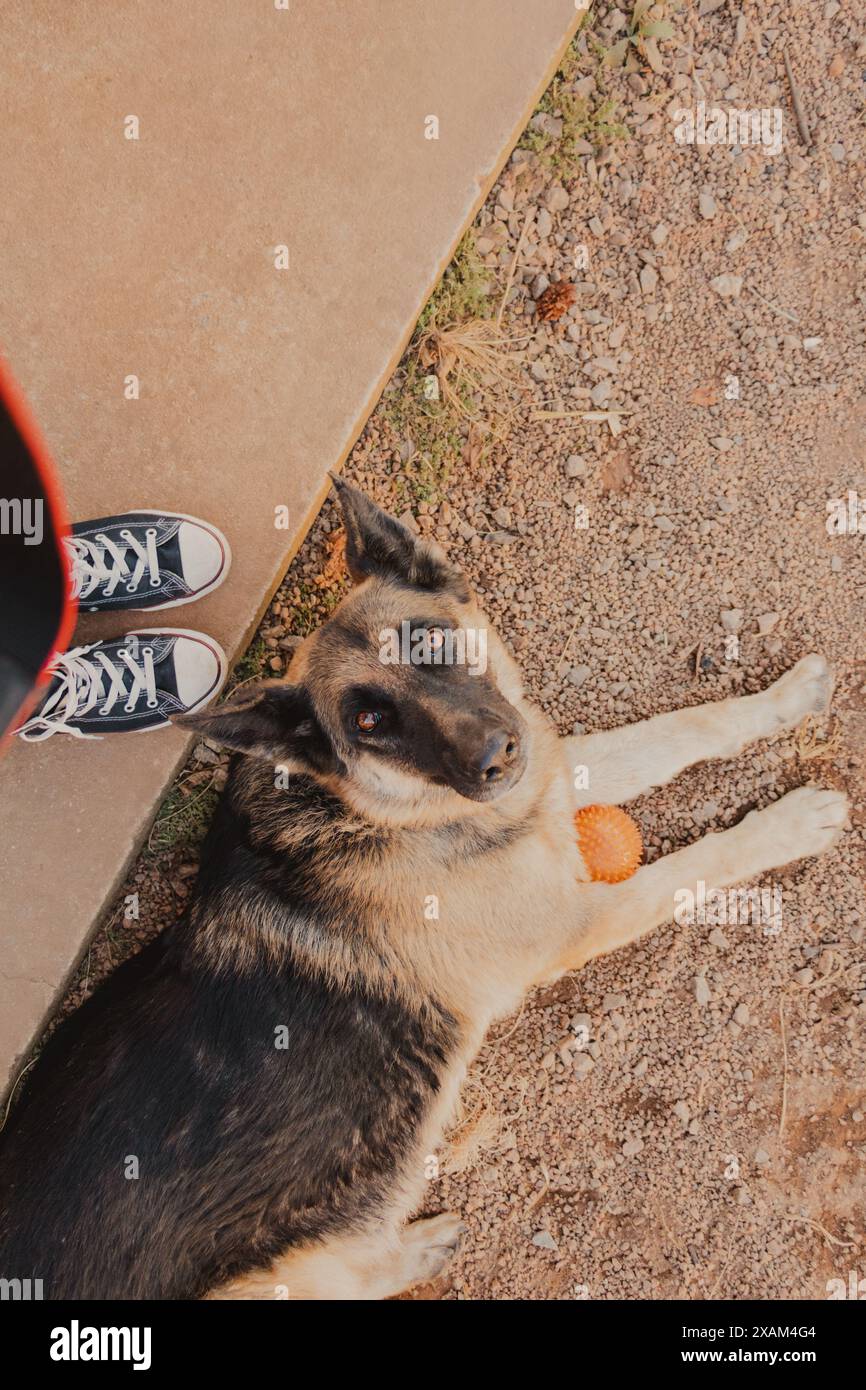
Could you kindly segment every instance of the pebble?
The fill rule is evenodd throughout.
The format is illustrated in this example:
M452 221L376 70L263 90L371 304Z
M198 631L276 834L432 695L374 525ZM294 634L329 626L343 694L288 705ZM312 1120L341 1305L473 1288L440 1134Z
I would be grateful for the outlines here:
M733 1015L734 1021L740 1026L746 1026L750 1020L750 1012L747 1005L740 1003L735 1009Z
M596 384L592 389L590 393L592 402L597 406L602 406L609 400L613 385L611 379L604 379Z
M710 989L704 976L696 976L694 980L694 986L696 1002L702 1007L706 1006L710 1002L711 996Z
M569 195L562 185L556 183L548 191L545 199L547 208L551 213L560 212L569 206Z
M699 196L699 210L701 217L708 220L714 217L717 211L717 205L713 196L707 192L702 192Z
M744 277L729 273L725 273L710 280L710 287L722 298L736 298L740 295Z
M591 674L591 668L586 665L580 665L570 669L567 675L567 678L570 684L576 687L580 687Z
M776 612L769 612L759 616L757 620L757 630L760 635L766 635L774 630L778 623L780 615Z
M723 950L728 949L730 944L728 940L720 929L716 927L710 933L708 939L710 943L719 949Z
M571 479L585 477L587 473L587 466L586 461L579 455L573 454L568 456L566 463L566 471L567 477Z
M655 268L650 265L644 265L640 273L640 283L641 289L644 294L652 293L655 289L658 282L658 273Z
M724 630L730 633L737 633L741 628L743 617L743 611L737 608L733 608L728 610L722 610L720 614L721 622Z
M656 247L662 246L667 238L670 230L668 225L662 222L657 225L651 232L651 240Z
M635 1156L641 1153L644 1147L644 1141L640 1137L626 1141L622 1146L622 1156L629 1157Z
M557 1243L548 1231L541 1231L532 1236L532 1244L539 1248L553 1251L558 1249Z

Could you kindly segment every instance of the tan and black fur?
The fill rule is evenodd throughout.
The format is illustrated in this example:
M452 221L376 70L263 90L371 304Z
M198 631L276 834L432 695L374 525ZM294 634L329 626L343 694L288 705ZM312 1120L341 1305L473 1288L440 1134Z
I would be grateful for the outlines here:
M464 1228L454 1213L411 1222L423 1198L425 1157L437 1149L468 1065L492 1020L512 1010L528 989L641 937L672 916L678 888L727 886L832 846L847 818L840 793L806 787L612 886L589 882L574 839L573 813L582 803L627 803L700 759L734 756L749 742L791 727L830 700L831 678L821 657L808 656L764 693L663 715L622 730L563 740L524 698L517 667L476 607L463 572L349 486L336 479L346 521L347 557L356 586L327 623L298 649L287 681L268 684L184 722L238 752L204 852L196 894L186 918L113 976L50 1040L0 1142L0 1277L43 1277L47 1297L384 1298L436 1274L453 1251ZM382 665L379 634L405 620L416 626L486 628L489 664L483 677L456 666ZM124 1179L124 1156L139 1156L140 1178ZM589 768L588 791L574 790L576 765ZM359 711L381 715L374 729L358 728Z

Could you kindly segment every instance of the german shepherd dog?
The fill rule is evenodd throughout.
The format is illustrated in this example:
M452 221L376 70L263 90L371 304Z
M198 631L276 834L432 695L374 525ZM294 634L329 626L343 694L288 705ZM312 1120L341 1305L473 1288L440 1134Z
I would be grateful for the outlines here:
M750 741L788 729L828 704L832 678L822 657L810 655L763 693L660 715L628 728L562 740L524 697L517 666L479 612L463 571L345 482L335 479L345 518L348 566L355 585L327 623L298 648L287 680L269 683L178 721L235 751L230 776L203 852L199 880L186 916L113 974L50 1038L3 1133L0 1160L0 1277L42 1279L45 1297L60 1299L382 1299L439 1274L465 1230L456 1213L409 1221L425 1190L425 1157L437 1150L468 1066L492 1020L512 1012L526 991L639 939L672 916L677 889L730 885L830 848L846 823L846 799L836 791L803 786L736 825L645 866L619 885L591 882L577 847L572 816L582 804L629 802L701 759L736 756ZM475 630L487 634L487 669L434 660L444 636ZM384 662L382 633L426 629L420 660ZM577 764L589 768L589 791L575 790Z

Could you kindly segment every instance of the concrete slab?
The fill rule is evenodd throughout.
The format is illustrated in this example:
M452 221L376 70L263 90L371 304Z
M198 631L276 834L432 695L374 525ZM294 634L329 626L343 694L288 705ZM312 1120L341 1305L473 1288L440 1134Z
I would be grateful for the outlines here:
M178 6L80 0L72 7L14 1L4 15L0 222L5 250L0 342L36 413L60 469L73 519L159 506L212 519L227 532L234 551L234 570L223 588L192 607L172 610L166 624L208 630L234 655L249 637L325 494L325 469L341 464L403 349L418 312L522 129L581 16L572 0L318 0L190 1ZM123 874L187 745L179 731L86 743L62 737L12 748L0 765L0 1083L13 1074ZM125 630L117 618L101 615L80 622L76 642ZM289 508L291 531L273 525L278 506ZM159 626L159 614L128 618L128 625ZM135 375L141 398L125 399L125 379ZM288 270L274 267L278 245L288 247Z

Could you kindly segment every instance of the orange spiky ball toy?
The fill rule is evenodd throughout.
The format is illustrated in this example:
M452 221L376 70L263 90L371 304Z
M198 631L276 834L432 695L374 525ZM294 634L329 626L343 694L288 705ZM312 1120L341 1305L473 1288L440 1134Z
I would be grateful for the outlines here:
M590 805L577 811L574 816L578 847L591 880L612 884L624 881L636 871L643 854L642 838L639 828L633 819L616 805Z

